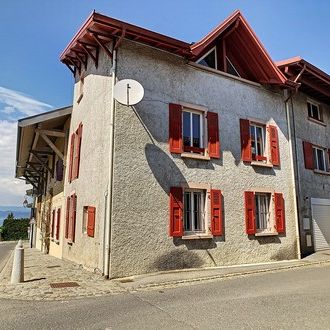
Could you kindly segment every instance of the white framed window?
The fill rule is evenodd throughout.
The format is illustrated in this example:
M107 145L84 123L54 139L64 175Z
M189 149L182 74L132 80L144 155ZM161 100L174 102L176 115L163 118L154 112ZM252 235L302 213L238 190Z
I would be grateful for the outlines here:
M182 128L183 146L184 152L187 152L204 154L205 148L204 138L205 114L202 112L184 108L182 112Z
M317 103L310 100L307 101L308 117L314 119L318 121L323 121L322 119L322 115L321 110L318 103L317 105Z
M217 69L217 61L216 46L209 51L202 57L197 61L197 64L200 64L210 68Z
M184 229L185 235L206 233L205 212L206 214L206 190L196 189L184 189L184 198L183 202L184 206Z
M325 150L321 148L314 146L313 147L313 157L314 169L321 171L327 171L327 167L325 154Z
M267 151L268 149L266 143L266 126L264 125L251 122L250 124L250 128L251 146L252 160L257 161L261 161L266 162L267 160Z
M272 203L271 193L255 193L255 208L256 228L256 232L272 232L274 227L273 218L271 215Z

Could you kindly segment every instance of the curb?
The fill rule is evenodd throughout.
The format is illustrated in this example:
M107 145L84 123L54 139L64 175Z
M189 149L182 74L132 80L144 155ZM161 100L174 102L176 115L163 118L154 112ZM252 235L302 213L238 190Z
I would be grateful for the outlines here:
M183 280L176 280L157 283L146 284L135 287L137 288L130 287L126 287L126 291L136 291L146 289L150 289L162 287L167 288L165 287L170 287L182 284L182 285L192 283L204 282L235 277L242 277L248 275L270 272L276 272L284 270L288 270L305 267L319 265L330 264L330 260L326 260L324 261L320 261L304 263L296 265L292 265L279 267L275 268L268 268L256 270L252 270L243 272L238 272L226 274L222 274L210 276L207 276L195 278Z

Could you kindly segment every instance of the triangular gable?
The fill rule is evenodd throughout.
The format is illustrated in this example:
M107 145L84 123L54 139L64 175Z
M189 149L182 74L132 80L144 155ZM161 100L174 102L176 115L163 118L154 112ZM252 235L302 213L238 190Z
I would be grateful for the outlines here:
M200 41L191 46L191 51L193 55L193 60L197 61L215 47L217 60L217 69L229 73L228 63L236 69L239 75L243 78L265 84L278 84L282 85L286 83L287 79L278 69L248 23L238 9L222 23L207 35Z

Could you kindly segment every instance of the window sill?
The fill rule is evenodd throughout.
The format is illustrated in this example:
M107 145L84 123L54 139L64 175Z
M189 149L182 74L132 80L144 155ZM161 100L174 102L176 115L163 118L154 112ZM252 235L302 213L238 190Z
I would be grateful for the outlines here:
M212 239L213 237L213 235L203 234L197 235L199 234L194 234L190 235L182 236L182 239L184 240L188 240L205 239Z
M261 162L259 161L252 161L251 164L253 166L259 166L263 167L272 168L273 166L273 164Z
M312 122L320 125L326 127L327 125L322 121L315 119L311 117L308 117L308 120Z
M314 171L314 173L318 174L325 175L329 176L330 174L330 172L318 170L316 169L312 170Z
M181 154L181 157L184 158L188 158L202 160L210 160L210 157L205 155L201 155L192 153L185 152Z
M276 236L279 234L276 232L258 232L260 233L255 233L256 238L257 237L270 236Z

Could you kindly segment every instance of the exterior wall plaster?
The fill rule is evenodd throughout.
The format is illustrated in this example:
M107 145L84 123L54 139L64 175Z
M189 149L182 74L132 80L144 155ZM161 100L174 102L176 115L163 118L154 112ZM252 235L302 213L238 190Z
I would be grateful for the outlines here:
M138 80L144 86L145 92L144 99L134 107L127 107L116 103L115 132L115 148L114 191L111 256L111 277L117 277L173 269L249 263L297 258L296 245L294 211L287 126L283 95L233 79L194 68L178 57L125 40L118 52L118 80L129 78ZM222 190L224 205L224 236L206 240L185 240L169 237L168 233L169 215L169 191L171 186L178 186L189 182L211 184L212 188ZM168 145L168 106L170 102L174 103L185 102L203 106L219 114L221 158L208 161L184 159L177 155L170 155ZM284 193L286 217L286 234L273 237L254 237L245 234L244 208L244 190L258 190L258 186ZM240 139L239 118L254 118L275 123L278 127L281 163L280 168L265 168L243 164L240 159ZM83 109L84 117L89 119L94 109L89 105L88 110ZM76 113L81 110L73 109L73 125L77 125ZM102 125L102 120L98 117L98 125ZM95 185L96 191L101 189ZM88 169L83 163L82 168ZM95 92L90 97L95 97Z
M69 183L68 178L69 165L66 169L66 178L64 192L65 198L75 192L77 196L77 206L76 219L75 242L70 244L64 238L63 251L63 257L84 265L85 267L96 271L101 272L103 268L103 253L104 245L103 241L104 233L104 222L106 202L106 193L108 184L109 144L109 124L111 93L111 79L110 75L111 61L104 52L100 52L98 69L96 69L92 61L89 61L87 69L82 74L84 78L83 95L79 103L77 101L81 93L80 80L77 76L74 92L73 109L71 119L70 134L76 131L80 122L83 124L83 128L79 174L78 178ZM86 233L83 233L83 206L96 206L95 238L88 237ZM70 144L69 140L67 152L69 156ZM62 218L65 219L65 212Z

